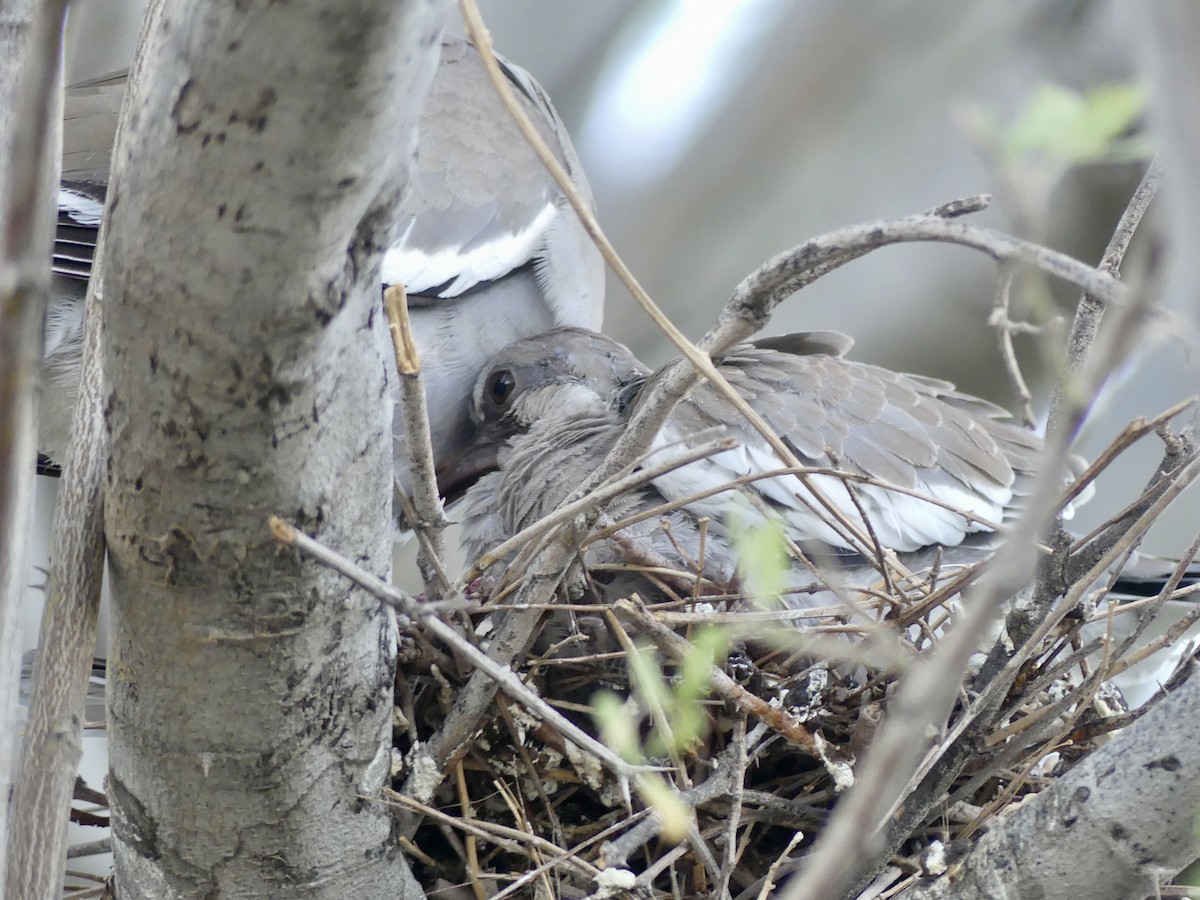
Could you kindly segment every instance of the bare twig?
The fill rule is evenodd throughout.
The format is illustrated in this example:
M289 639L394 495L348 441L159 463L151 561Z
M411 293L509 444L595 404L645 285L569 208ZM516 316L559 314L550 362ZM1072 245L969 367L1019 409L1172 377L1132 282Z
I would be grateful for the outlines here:
M1028 428L1032 428L1035 422L1032 405L1032 396L1022 372L1014 348L1012 338L1016 328L1009 314L1010 310L1011 290L1014 278L1012 266L1005 264L1000 267L999 278L992 312L988 322L996 329L1002 360L1020 404L1022 423Z
M70 846L67 852L67 858L72 859L108 853L112 851L111 839L107 838L103 838L97 840Z
M418 561L427 595L433 597L437 592L450 590L451 586L444 569L444 530L447 525L444 516L436 478L426 397L420 359L411 330L405 287L397 284L385 289L384 299L397 369L404 426L403 440L412 481L413 503L417 517L409 523L423 536Z
M1116 677L1145 659L1170 646L1187 634L1200 620L1200 605L1194 598L1200 591L1200 585L1193 585L1165 595L1162 599L1166 601L1192 599L1192 609L1158 637L1141 647L1136 651L1120 658L1105 671L1105 680Z
M382 794L385 801L407 809L424 817L434 819L513 852L522 852L525 845L535 846L543 853L550 857L554 865L565 865L590 878L595 876L599 870L571 853L535 835L495 823L464 817L458 818L450 816L403 793L385 789Z
M452 584L442 561L442 554L432 541L435 533L441 535L446 523L436 528L413 524L425 521L404 489L398 478L393 478L393 496L399 506L404 521L413 525L420 547L418 562L427 598L440 595L449 600L462 599L463 593L460 585Z
M730 810L724 834L723 852L720 869L720 877L717 884L717 894L723 896L727 893L730 880L734 871L737 855L737 833L740 826L744 791L743 780L747 765L746 730L746 721L744 715L735 722L730 748L732 752L731 768L738 773L732 780L730 795Z
M1022 261L1086 290L1106 304L1120 304L1128 299L1128 289L1113 277L1066 255L997 231L939 217L917 215L836 230L772 257L740 283L718 324L706 337L728 346L756 332L779 303L814 280L813 271L816 266L831 261L845 264L872 250L897 243L918 242L951 243L978 250L999 261Z
M785 868L790 870L794 864L790 854L804 838L805 834L797 831L769 868L757 896L758 900L766 900L773 892L779 877Z
M1095 340L1105 312L1106 303L1085 289L1077 308L1067 343L1065 361L1066 376L1056 385L1050 404L1050 420L1053 421L1063 414L1064 394L1072 384L1071 378L1079 375ZM1124 212L1098 266L1098 270L1114 276L1118 275L1126 252L1134 234L1149 205L1155 196L1163 173L1161 164L1157 158L1149 166Z

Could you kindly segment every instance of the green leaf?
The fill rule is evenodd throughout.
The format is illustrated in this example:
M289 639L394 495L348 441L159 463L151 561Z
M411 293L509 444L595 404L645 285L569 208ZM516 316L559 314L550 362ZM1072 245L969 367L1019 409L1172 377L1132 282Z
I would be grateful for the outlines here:
M638 788L646 802L658 812L660 817L662 838L669 843L678 843L686 837L691 816L686 805L678 794L672 791L662 779L656 776L647 776L639 780Z
M676 692L680 700L694 702L704 698L709 694L711 671L712 667L726 655L729 639L728 630L722 627L709 625L699 628L694 634L691 641L692 648L681 664L676 686Z
M747 526L740 511L735 508L731 513L729 524L738 558L738 571L744 587L749 594L762 598L778 598L786 586L786 576L789 569L787 551L782 529L776 522L762 518L753 526Z
M1108 85L1083 94L1058 85L1043 84L1032 92L1023 108L1007 129L1003 141L1003 150L1010 162L1031 156L1041 156L1071 164L1106 158L1113 152L1115 143L1141 113L1145 99L1139 89L1130 85Z
M598 725L602 742L627 761L633 763L640 763L642 759L637 720L620 696L611 691L601 690L594 695L591 702L593 719Z
M640 643L632 654L627 655L633 685L646 705L651 708L669 709L671 701L671 690L663 673L654 648Z

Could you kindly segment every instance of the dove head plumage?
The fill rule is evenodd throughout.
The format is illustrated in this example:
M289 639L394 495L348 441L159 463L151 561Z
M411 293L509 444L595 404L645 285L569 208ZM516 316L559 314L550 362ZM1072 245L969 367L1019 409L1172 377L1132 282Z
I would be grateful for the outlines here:
M499 466L508 439L537 430L550 431L563 421L584 421L616 417L615 400L625 387L644 378L650 371L624 346L600 334L578 328L560 328L511 344L495 356L476 381L470 409L474 435L467 445L439 468L438 480L444 496L454 500L483 475Z

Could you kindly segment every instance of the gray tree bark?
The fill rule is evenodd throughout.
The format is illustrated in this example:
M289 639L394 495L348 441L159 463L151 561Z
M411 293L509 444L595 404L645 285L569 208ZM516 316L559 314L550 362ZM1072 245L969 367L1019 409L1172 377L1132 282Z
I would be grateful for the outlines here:
M1085 897L1101 900L1153 896L1165 879L1176 874L1200 855L1200 839L1195 826L1200 803L1200 782L1194 776L1200 764L1200 718L1194 713L1200 703L1200 675L1193 669L1186 682L1108 744L1090 754L1050 787L1016 807L1011 815L992 824L965 860L950 875L903 893L905 900L996 898L1003 900L1039 900L1046 897Z
M390 567L391 440L378 264L390 208L404 187L421 103L433 73L445 3L438 0L293 0L211 4L192 0L158 0L149 11L116 155L105 260L105 349L106 407L111 455L105 506L115 611L109 673L110 790L118 892L123 897L397 898L421 895L392 837L388 812L373 800L389 774L395 625L379 604L332 572L276 550L266 519L277 512L384 578Z

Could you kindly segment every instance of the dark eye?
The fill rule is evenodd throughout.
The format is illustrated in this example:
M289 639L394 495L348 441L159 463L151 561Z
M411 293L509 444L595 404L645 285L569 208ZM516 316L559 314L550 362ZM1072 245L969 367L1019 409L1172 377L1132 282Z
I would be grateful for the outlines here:
M497 370L489 376L485 386L486 398L496 407L502 409L507 406L512 397L515 386L515 378L509 370Z

